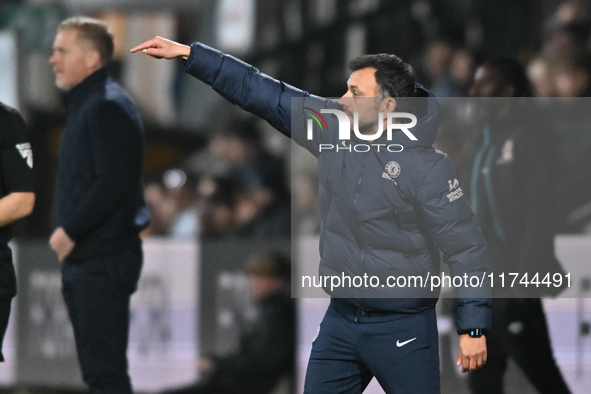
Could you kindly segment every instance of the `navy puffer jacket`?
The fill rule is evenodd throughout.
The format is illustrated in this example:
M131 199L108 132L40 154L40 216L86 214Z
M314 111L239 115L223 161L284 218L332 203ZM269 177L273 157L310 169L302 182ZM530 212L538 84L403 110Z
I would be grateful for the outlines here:
M334 297L346 298L348 302L367 310L381 312L415 313L434 307L439 292L387 286L388 277L419 276L425 279L439 273L440 255L450 267L450 275L484 278L490 271L490 264L486 250L486 244L472 211L458 184L451 162L445 154L431 147L436 137L438 118L438 104L431 94L417 84L417 91L428 104L426 113L410 131L419 139L413 142L401 131L393 131L391 140L386 140L386 133L379 139L371 143L353 138L347 142L338 140L337 117L331 114L323 114L328 131L321 131L317 124L309 141L307 130L309 108L320 113L322 109L339 109L334 101L317 97L260 73L257 69L235 58L199 43L194 43L185 65L186 71L207 84L231 102L264 119L317 157L320 181L319 200L322 216L320 251L320 276L378 276L380 285L342 288L327 291ZM490 328L490 289L486 280L482 287L458 289L457 329ZM366 153L352 151L356 144L385 144L378 150L375 146ZM389 152L386 147L393 144L402 144L402 152ZM319 150L320 144L332 145L334 149Z

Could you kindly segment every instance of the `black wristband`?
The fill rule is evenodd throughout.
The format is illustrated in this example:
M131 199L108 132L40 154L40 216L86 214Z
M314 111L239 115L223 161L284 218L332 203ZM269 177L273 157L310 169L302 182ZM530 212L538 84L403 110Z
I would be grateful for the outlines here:
M478 328L474 328L472 329L464 330L459 333L462 334L466 334L473 338L478 338L484 335L484 329Z

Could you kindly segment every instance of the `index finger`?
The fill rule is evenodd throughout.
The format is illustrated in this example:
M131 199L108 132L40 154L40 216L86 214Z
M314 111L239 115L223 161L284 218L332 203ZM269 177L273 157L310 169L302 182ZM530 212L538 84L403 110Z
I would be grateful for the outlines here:
M131 49L130 50L131 53L134 53L144 49L153 48L151 47L156 47L155 38L152 39L147 41Z

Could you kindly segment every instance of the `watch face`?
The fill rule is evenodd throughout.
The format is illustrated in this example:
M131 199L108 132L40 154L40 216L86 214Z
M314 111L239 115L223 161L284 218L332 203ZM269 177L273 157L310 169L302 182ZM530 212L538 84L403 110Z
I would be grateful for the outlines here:
M481 329L472 329L467 333L472 337L479 337L483 335L483 330Z

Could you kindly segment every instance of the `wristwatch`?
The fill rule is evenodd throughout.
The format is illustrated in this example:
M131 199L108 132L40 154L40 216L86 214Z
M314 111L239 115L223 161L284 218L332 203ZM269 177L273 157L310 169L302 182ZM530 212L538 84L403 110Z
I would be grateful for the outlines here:
M478 338L484 335L484 329L478 328L471 328L473 329L469 329L458 332L461 334L466 334L473 338Z

